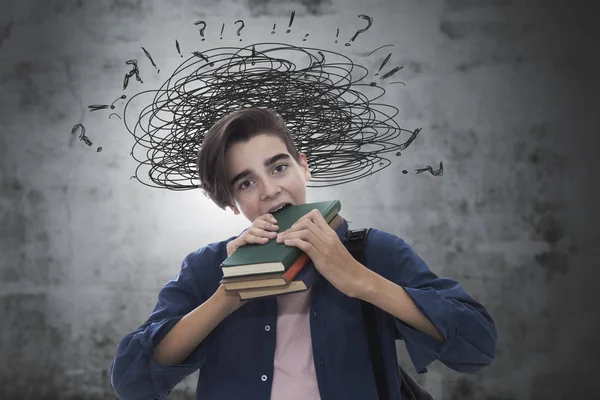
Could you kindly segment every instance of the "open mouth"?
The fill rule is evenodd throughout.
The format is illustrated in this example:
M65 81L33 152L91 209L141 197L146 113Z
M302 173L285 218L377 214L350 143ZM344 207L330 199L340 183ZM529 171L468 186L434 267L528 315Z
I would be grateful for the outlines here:
M273 213L282 209L292 204L290 203L286 203L282 205L281 206L276 208L269 211L269 213Z

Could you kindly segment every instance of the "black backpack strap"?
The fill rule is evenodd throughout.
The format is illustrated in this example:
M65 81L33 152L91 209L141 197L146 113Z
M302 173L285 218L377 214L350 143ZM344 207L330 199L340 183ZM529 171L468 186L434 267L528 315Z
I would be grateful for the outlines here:
M380 400L388 400L389 398L383 361L379 338L377 332L377 324L373 305L362 300L361 303L366 331L372 362L374 376L377 387L378 396ZM345 244L348 250L357 261L366 266L366 261L364 252L370 228L359 230L347 230L347 239Z
M361 301L362 308L372 362L378 394L379 400L389 400L382 354L380 346L380 342L376 330L377 324L373 305L365 301ZM433 400L433 397L398 364L398 369L401 376L401 395L403 400ZM366 266L366 259L364 253L370 228L359 230L348 230L347 232L345 245L349 252L357 261Z

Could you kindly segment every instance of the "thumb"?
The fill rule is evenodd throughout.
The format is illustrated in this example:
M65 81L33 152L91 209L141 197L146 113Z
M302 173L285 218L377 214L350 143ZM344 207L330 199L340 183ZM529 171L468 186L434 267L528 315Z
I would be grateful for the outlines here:
M239 248L239 246L236 242L237 239L228 243L226 247L228 255L229 256Z

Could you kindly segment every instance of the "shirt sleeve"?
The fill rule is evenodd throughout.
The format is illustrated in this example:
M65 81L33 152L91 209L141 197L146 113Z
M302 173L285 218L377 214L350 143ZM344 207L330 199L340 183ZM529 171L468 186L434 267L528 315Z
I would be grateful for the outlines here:
M199 369L205 361L206 353L205 344L201 343L181 364L173 366L163 367L155 361L153 353L155 346L159 343L181 318L205 301L208 297L198 289L198 281L192 267L193 261L202 258L202 251L188 255L183 261L181 270L177 276L165 284L159 293L157 305L146 322L133 332L124 337L118 347L116 356L110 367L111 384L119 397L124 400L143 399L164 399L170 392L183 378Z
M425 367L436 359L455 371L467 373L475 373L492 362L495 356L497 333L494 321L485 308L471 297L459 283L453 280L436 276L414 250L403 240L392 235L392 247L393 261L391 270L386 271L390 279L404 288L418 308L442 334L447 342L441 342L411 327L399 319L394 318L397 338L403 338L413 365L419 373L426 372Z

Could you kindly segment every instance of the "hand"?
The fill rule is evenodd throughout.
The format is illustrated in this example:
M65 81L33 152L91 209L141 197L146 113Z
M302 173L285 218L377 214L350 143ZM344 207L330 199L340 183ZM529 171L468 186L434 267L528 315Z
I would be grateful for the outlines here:
M277 221L272 214L268 213L256 218L249 229L244 232L237 238L229 242L226 247L228 257L235 252L238 248L250 243L263 244L267 243L271 239L276 238L276 231L280 228L276 225Z
M322 276L343 293L351 297L356 297L362 291L370 276L367 268L355 260L340 240L336 232L326 222L319 210L315 209L305 215L287 230L277 235L277 242L292 246L298 247L308 255L316 268Z
M221 284L213 296L220 298L225 306L226 314L228 315L241 307L250 300L246 300L242 301L238 295L237 291L230 291L226 290L224 286Z

